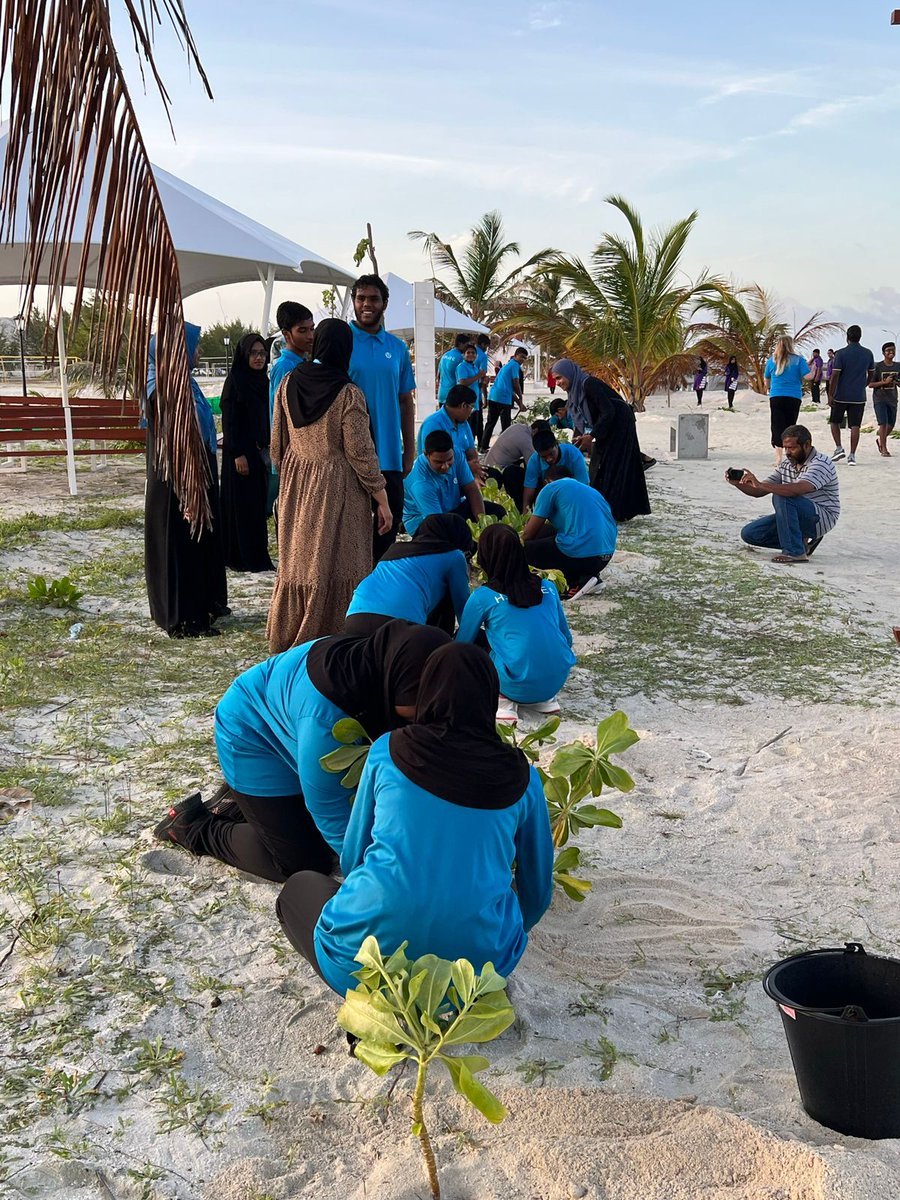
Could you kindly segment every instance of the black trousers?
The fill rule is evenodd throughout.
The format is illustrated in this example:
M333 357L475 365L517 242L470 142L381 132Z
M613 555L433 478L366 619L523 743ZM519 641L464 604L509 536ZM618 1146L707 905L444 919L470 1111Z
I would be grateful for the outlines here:
M483 415L482 410L480 407L477 411L473 411L469 418L469 423L477 446L479 444L483 433Z
M811 399L814 404L818 405L820 402L820 396L821 382L812 382L810 385Z
M520 462L509 465L503 469L492 467L486 468L486 474L500 485L514 502L521 513L523 506L523 499L525 468L524 463Z
M489 401L488 406L488 415L479 447L482 453L488 448L496 424L499 418L501 431L505 431L512 422L512 406Z
M770 399L771 439L772 446L778 448L782 447L782 436L785 429L797 423L802 399L792 397L772 395Z
M311 871L301 871L287 880L276 902L276 913L285 935L293 946L310 964L319 976L323 978L315 953L314 930L325 904L336 894L340 886L334 878Z
M731 388L727 390L727 396L729 408L733 406L734 397L735 393L735 389Z
M383 471L386 483L386 492L393 519L391 528L387 534L379 534L373 521L373 565L377 563L384 554L396 540L402 516L404 497L403 476L402 471ZM373 502L373 512L375 507Z
M569 586L573 587L592 576L599 575L611 559L610 555L575 558L568 555L558 548L554 534L533 539L525 543L526 558L529 564L540 569L556 569L562 571Z
M335 865L335 854L320 833L307 809L302 795L271 797L255 797L232 790L232 795L246 820L241 822L211 815L190 824L182 841L196 856L210 856L255 876L282 883L297 872L310 871L327 876Z
M384 624L394 618L382 614L361 612L349 615L345 619L342 633L358 637L367 637L372 635Z

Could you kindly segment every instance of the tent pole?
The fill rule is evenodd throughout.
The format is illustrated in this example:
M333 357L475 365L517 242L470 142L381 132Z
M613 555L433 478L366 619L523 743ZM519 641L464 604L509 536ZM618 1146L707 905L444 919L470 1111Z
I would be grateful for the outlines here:
M435 409L436 384L435 371L435 301L433 280L413 282L413 309L416 391L416 422L418 427Z
M273 264L268 267L267 275L264 284L265 291L261 322L261 333L264 338L268 336L271 313L275 275L275 268Z
M59 317L57 328L57 341L61 394L66 434L66 453L68 482L70 495L77 496L77 484L75 464L74 445L71 411L69 404L67 377L67 360L62 305L60 301Z

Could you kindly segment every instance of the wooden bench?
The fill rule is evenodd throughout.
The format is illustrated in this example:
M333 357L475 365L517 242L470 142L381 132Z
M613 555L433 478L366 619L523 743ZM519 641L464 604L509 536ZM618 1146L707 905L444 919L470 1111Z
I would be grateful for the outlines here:
M75 447L74 454L79 455L143 453L146 440L146 429L140 427L140 412L136 399L107 399L100 397L78 397L70 400L73 440L95 443L88 447ZM14 457L65 455L66 428L62 402L59 397L29 397L0 395L0 446L18 443L47 442L63 442L61 447L30 449L15 447ZM100 445L96 443L117 443L113 445Z

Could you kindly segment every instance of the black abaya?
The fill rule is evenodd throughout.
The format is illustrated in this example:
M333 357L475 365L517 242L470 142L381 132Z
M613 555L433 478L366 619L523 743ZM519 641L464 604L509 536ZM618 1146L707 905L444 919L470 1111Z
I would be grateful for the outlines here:
M585 406L590 417L593 442L589 471L591 483L606 499L616 522L651 513L633 408L600 380L589 376L584 385Z
M268 385L266 372L253 370L247 360L250 347L263 339L248 334L236 349L234 364L222 392L221 403L223 437L221 498L223 539L226 565L236 571L257 572L274 570L268 549L267 508L270 471L267 458L269 440ZM245 457L250 474L239 474L235 466L235 458Z

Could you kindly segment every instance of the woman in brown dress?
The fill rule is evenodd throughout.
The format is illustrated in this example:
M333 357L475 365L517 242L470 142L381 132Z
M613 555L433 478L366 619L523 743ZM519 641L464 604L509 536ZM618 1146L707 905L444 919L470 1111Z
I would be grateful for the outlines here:
M279 473L278 528L279 561L266 629L272 655L316 638L339 632L356 585L372 570L372 533L371 498L376 502L379 533L391 527L392 518L372 438L365 398L347 375L354 339L347 323L330 318L317 326L311 360L300 364L280 385L275 399L271 449L272 461Z

